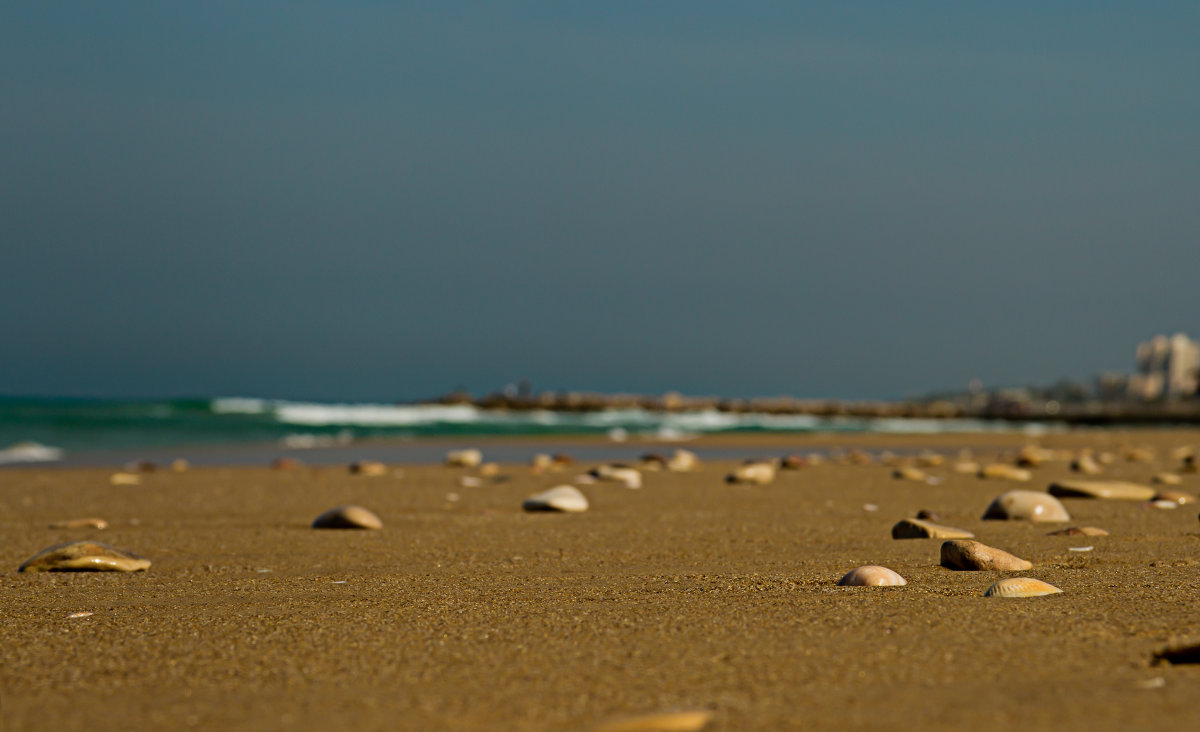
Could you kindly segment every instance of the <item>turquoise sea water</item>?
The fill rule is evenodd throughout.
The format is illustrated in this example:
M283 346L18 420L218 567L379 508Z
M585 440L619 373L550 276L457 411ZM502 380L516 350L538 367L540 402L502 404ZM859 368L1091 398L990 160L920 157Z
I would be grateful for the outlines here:
M924 420L823 418L801 415L728 414L714 410L678 413L658 413L635 408L586 413L489 411L463 405L416 405L306 402L234 397L204 399L142 400L41 399L0 397L0 462L17 462L22 453L1 449L16 443L32 442L62 450L66 454L81 451L118 451L185 446L222 446L275 444L295 448L315 448L349 444L370 437L460 437L498 435L624 434L672 439L689 435L725 432L761 432L800 433L818 431L948 433L1011 430L1015 425L965 420Z

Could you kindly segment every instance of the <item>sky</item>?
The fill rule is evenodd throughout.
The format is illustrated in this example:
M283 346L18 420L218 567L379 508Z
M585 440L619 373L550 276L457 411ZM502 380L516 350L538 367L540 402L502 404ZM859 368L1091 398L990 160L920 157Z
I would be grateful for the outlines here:
M840 3L558 2L400 2L4 3L0 21L0 394L129 397L242 395L341 400L415 399L463 387L480 394L526 378L537 389L886 399L966 386L1041 383L1134 368L1134 346L1158 332L1200 334L1200 137L1200 4L1189 2Z

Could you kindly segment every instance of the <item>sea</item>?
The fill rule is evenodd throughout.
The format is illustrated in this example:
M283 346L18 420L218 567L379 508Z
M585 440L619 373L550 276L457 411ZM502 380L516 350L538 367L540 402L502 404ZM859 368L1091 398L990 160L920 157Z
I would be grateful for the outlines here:
M798 433L825 432L929 433L998 432L1037 427L975 420L874 419L799 415L736 414L710 410L686 412L657 412L640 409L618 409L585 413L486 410L467 405L314 402L241 397L141 400L0 397L0 465L39 462L73 465L114 463L141 455L185 455L200 463L244 464L260 461L266 453L302 451L319 463L325 458L339 461L384 443L401 452L393 457L420 462L439 459L440 451L423 447L471 437L496 436L554 437L568 435L604 436L613 444L651 440L671 442L714 433Z

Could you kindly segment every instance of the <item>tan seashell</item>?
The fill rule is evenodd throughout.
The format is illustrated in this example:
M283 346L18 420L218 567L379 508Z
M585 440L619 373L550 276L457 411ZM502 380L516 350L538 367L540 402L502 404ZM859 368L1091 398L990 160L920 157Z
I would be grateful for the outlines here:
M638 489L642 487L642 475L638 470L622 465L602 465L588 472L592 477L602 481L619 482L631 489Z
M1062 497L1089 498L1144 501L1152 498L1155 492L1152 488L1139 484L1121 481L1060 481L1051 484L1048 491L1051 495Z
M892 527L892 538L897 539L918 539L922 538L945 539L970 538L974 536L972 533L956 528L940 525L931 521L919 519L903 519Z
M101 530L108 528L108 522L100 518L81 518L61 521L50 524L49 528L54 529L68 529L89 528Z
M141 481L141 477L137 474L125 472L119 472L110 475L109 481L111 486L133 486L140 485Z
M1152 477L1151 482L1155 484L1168 485L1179 485L1183 482L1181 476L1173 473L1157 473Z
M355 505L343 505L331 509L323 513L312 522L312 529L356 529L377 530L382 528L382 522L374 513L365 508Z
M298 468L303 466L303 462L291 457L278 457L271 461L271 467L276 470L289 470Z
M916 463L918 467L927 468L941 467L945 461L945 457L935 452L923 451L916 456Z
M978 472L978 477L988 479L992 479L1007 480L1017 482L1028 482L1032 477L1032 473L1028 470L1001 463L994 463L983 466Z
M837 584L841 586L901 586L907 584L906 580L894 571L888 568L876 565L866 565L855 569L843 576Z
M1057 594L1061 594L1062 590L1054 586L1036 579L1024 577L1015 577L1001 580L991 585L984 593L985 597L1020 598Z
M361 460L350 464L348 469L351 474L360 475L366 477L378 477L386 475L388 471L387 466L381 462L369 460Z
M896 479L924 482L928 476L924 471L914 467L899 467L892 471L892 477Z
M1154 452L1150 448L1128 447L1123 450L1123 456L1126 461L1131 462L1136 462L1147 463L1154 462L1155 458Z
M811 465L805 456L794 454L788 454L779 459L779 468L786 470L796 470Z
M1102 472L1102 468L1091 455L1084 453L1070 463L1070 470L1088 475L1094 475Z
M561 485L530 497L523 502L522 509L528 512L585 512L589 506L587 499L578 489L568 485Z
M185 459L179 458L172 461L171 466L172 471L177 472L187 472L190 468L190 463Z
M982 518L998 520L1027 520L1037 522L1049 522L1070 521L1070 516L1060 501L1047 493L1024 490L1014 490L997 497L987 508Z
M726 482L733 484L744 484L767 485L774 481L776 474L774 465L763 462L753 462L738 467L731 473L726 476Z
M695 710L691 711L667 712L631 717L603 724L596 728L596 732L696 732L704 728L713 719L714 713L708 710Z
M488 462L479 466L479 475L485 477L494 477L500 473L500 466L496 463L492 462Z
M553 458L548 454L538 453L533 455L530 462L530 466L534 471L539 473L553 468L555 464Z
M481 450L477 449L461 449L448 451L445 456L444 462L447 467L455 467L474 468L479 466L483 461L483 455Z
M972 461L958 461L953 466L953 472L961 474L975 474L979 473L981 469L979 463Z
M695 470L699 465L699 460L697 455L690 451L682 449L676 449L665 463L667 469L674 472L685 472Z
M1155 494L1153 500L1158 501L1160 500L1171 501L1180 505L1184 505L1197 502L1197 498L1193 495L1177 491L1161 491Z
M1110 533L1100 528L1088 526L1082 527L1069 527L1048 533L1047 536L1106 536Z
M129 572L147 570L151 564L149 560L126 551L101 543L89 541L79 541L55 545L42 551L19 566L18 572L29 572L52 571L58 572L77 571L112 571Z
M987 546L978 541L966 540L950 540L941 545L941 566L954 570L969 571L1024 571L1032 568L1032 563L1002 550Z
M925 521L938 522L941 520L939 515L931 510L922 509L917 512L916 518Z

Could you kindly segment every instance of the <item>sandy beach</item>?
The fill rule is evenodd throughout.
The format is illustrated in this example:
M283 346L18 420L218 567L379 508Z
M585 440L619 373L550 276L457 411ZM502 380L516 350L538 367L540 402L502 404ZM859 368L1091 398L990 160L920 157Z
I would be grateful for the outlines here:
M947 465L927 470L938 484L895 480L885 465L822 465L784 472L769 486L727 485L722 479L735 462L705 462L695 473L646 472L640 491L609 483L580 486L592 505L585 514L524 514L523 498L572 479L594 463L538 475L514 462L470 488L460 481L478 471L396 463L381 477L352 476L344 466L204 468L141 474L141 485L109 485L112 469L29 467L0 471L0 722L5 730L245 729L586 730L623 717L675 709L712 709L711 729L1184 729L1194 724L1200 697L1200 665L1154 665L1153 653L1172 644L1200 641L1200 526L1195 503L1164 511L1133 501L1064 499L1074 524L1103 527L1109 537L1046 536L1064 524L980 520L991 498L1014 488L1042 489L1071 475L1066 462L1047 462L1023 485L955 473ZM777 449L779 454L853 446L869 451L969 448L983 461L1031 442L1018 434L912 436L863 435L712 438L685 447ZM1200 431L1076 431L1038 437L1043 447L1110 450L1119 455L1098 479L1148 482L1154 473L1177 468L1171 449L1200 443ZM1026 572L955 572L939 566L939 539L892 540L890 527L922 509L1034 564ZM17 573L18 565L48 545L79 539L99 540L151 559L151 569L136 573ZM316 531L309 523L330 506L365 505L384 521L381 531ZM999 578L1030 576L1062 588L1061 595L1023 599L984 598L983 591ZM835 584L849 569L884 564L908 579L902 588L841 588ZM90 516L107 519L106 530L47 528L54 521ZM1156 462L1128 462L1119 456L1123 446L1149 446ZM1200 494L1200 475L1184 475L1176 490Z

